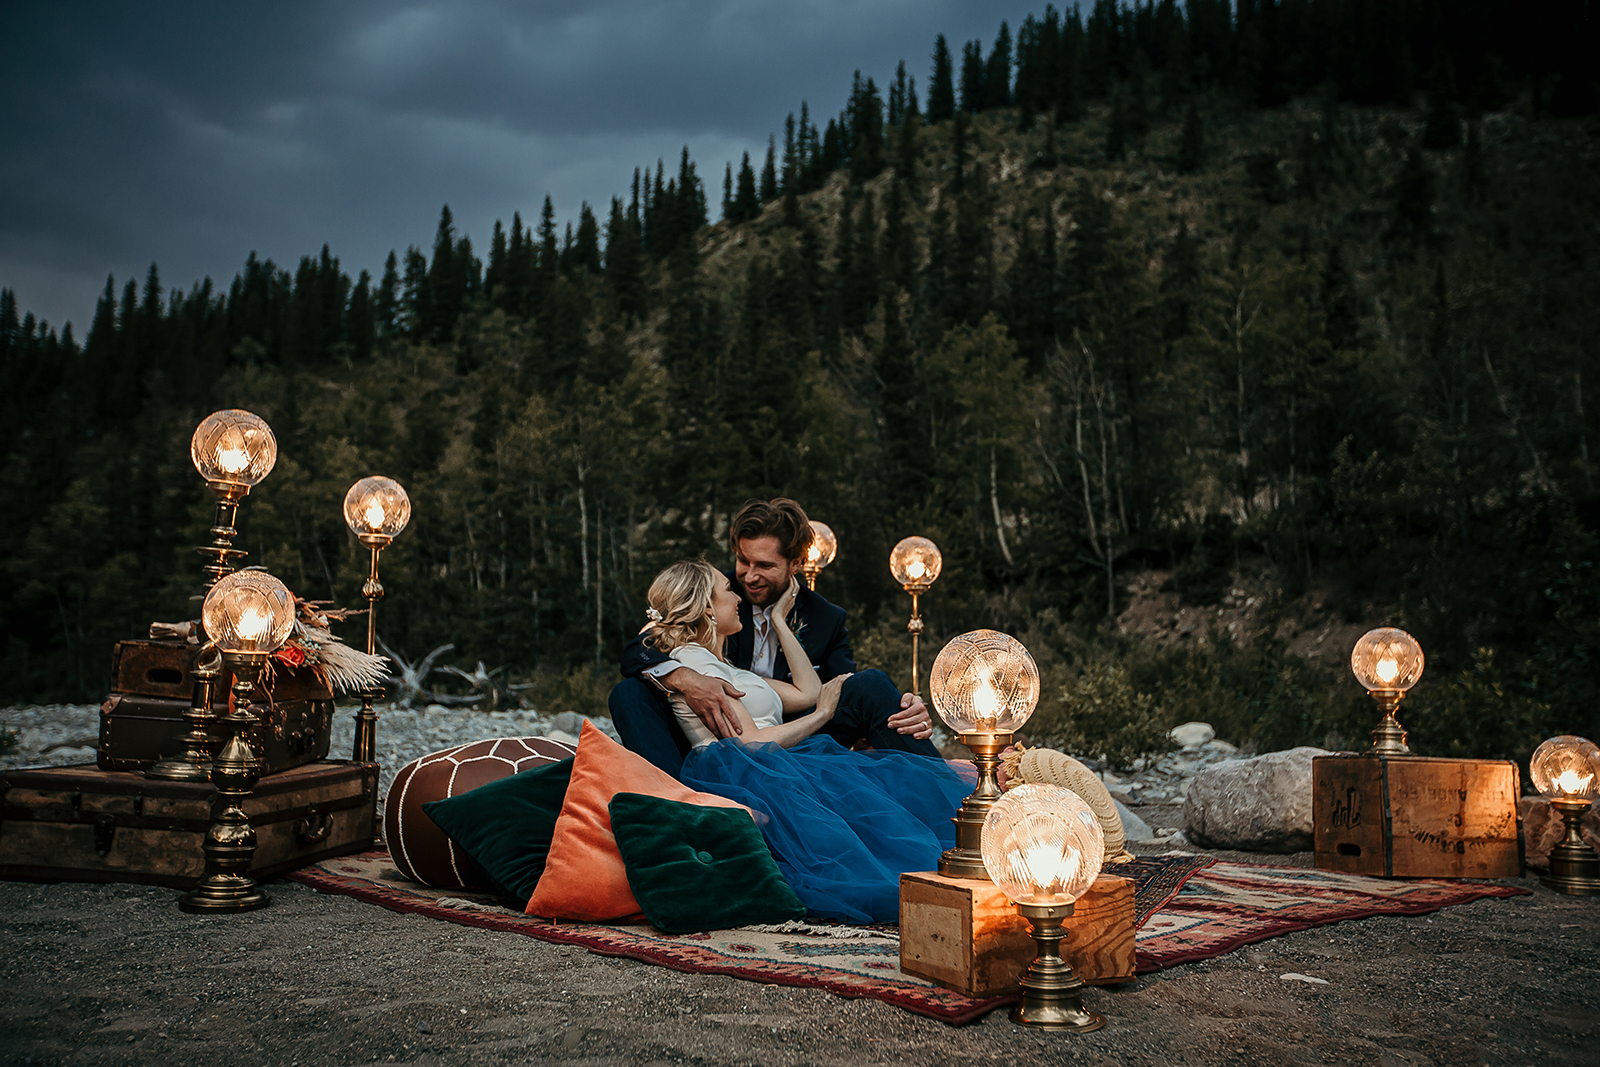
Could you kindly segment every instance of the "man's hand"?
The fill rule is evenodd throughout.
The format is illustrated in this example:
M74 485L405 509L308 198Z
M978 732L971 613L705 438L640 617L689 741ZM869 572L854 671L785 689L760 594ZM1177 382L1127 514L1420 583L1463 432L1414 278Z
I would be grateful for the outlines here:
M931 736L933 728L929 711L920 697L906 692L901 699L901 710L888 718L887 725L903 735L908 735L916 739L925 739Z
M664 677L661 682L670 690L679 694L694 713L716 737L725 738L741 734L742 730L729 699L741 699L746 694L729 683L717 678L710 678L686 667L680 667Z

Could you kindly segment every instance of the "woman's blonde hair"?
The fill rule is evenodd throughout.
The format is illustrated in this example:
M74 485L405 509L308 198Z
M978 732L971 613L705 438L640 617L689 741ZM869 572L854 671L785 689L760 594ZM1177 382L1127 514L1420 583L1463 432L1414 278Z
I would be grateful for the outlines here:
M704 559L678 561L670 565L655 578L647 594L651 614L646 641L664 654L685 644L697 642L717 654L718 638L713 606L719 572Z

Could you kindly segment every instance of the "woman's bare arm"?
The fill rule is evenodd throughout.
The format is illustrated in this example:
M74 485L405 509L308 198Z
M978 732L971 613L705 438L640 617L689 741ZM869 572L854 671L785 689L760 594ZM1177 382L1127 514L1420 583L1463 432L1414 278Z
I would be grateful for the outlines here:
M760 742L775 743L783 747L791 747L820 730L834 716L843 682L850 676L844 674L819 687L815 710L800 718L761 729L755 729L753 720L741 701L733 700L735 714L744 728L738 738L742 742Z
M799 641L787 625L787 615L793 604L798 591L798 583L792 578L790 587L771 612L771 624L791 673L792 682L771 681L772 687L779 697L785 712L804 710L816 704L822 687L819 677Z

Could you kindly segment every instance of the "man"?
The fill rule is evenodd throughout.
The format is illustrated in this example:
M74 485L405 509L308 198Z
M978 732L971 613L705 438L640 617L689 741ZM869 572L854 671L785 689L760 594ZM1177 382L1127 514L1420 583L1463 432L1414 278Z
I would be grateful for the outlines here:
M824 731L848 749L863 741L877 749L896 749L932 757L940 755L930 741L932 720L920 697L901 693L881 670L856 671L842 608L832 605L801 582L792 615L794 632L824 682L847 673L837 711ZM741 630L729 638L724 654L733 665L782 682L792 677L771 628L771 612L800 570L800 563L811 540L810 522L798 502L785 498L747 503L734 518L728 537L737 564L729 577L741 597ZM719 739L739 734L729 701L745 695L728 683L699 674L651 648L640 635L622 653L621 671L625 679L610 692L609 705L614 723L626 746L677 778L690 747L673 713L666 693L676 693Z

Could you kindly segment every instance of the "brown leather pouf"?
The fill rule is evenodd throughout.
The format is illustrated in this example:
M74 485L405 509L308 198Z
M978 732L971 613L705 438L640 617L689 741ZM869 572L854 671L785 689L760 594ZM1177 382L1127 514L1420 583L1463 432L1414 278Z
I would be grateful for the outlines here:
M385 840L396 866L404 876L434 887L483 890L491 888L488 879L472 860L421 811L422 804L459 795L485 784L540 765L573 757L577 748L572 744L541 737L488 739L446 749L411 761L398 772L390 788L385 805Z

